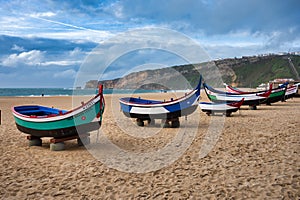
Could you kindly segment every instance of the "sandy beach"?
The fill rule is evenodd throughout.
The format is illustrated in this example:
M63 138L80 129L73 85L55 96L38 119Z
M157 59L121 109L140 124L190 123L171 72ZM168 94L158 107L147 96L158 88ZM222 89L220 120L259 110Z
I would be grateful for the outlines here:
M84 146L78 147L76 140L66 141L66 151L50 151L50 138L43 138L43 147L29 147L26 135L17 130L11 111L11 106L27 104L37 104L66 109L72 109L72 97L0 97L0 104L1 115L0 136L1 167L0 172L0 199L7 199L176 199L299 199L300 195L300 98L290 99L286 102L279 102L270 106L262 105L256 110L249 110L246 105L239 111L226 118L218 116L209 117L198 108L193 116L188 117L186 127L184 117L180 118L184 135L176 141L178 151L185 150L176 159L172 160L176 153L166 152L165 157L165 166L150 162L151 158L146 158L143 162L148 169L134 168L141 163L134 165L127 160L118 159L116 154L107 155L108 147L106 139L127 152L133 152L137 155L149 155L144 152L158 152L173 141L180 134L178 130L170 128L161 129L159 125L152 127L138 127L130 120L125 118L121 112L117 100L119 96L105 95L106 108L100 133L99 144L95 143L96 132L91 133L92 141L89 150L97 149L101 157L109 156L112 160L106 163L107 159L102 162L93 155ZM214 144L211 149L201 151L209 141L208 136L213 120L223 121L220 133L211 144ZM146 98L170 98L170 94L141 94ZM86 101L88 97L80 97ZM120 166L119 170L112 166ZM204 95L201 100L207 100ZM196 133L192 134L195 129Z

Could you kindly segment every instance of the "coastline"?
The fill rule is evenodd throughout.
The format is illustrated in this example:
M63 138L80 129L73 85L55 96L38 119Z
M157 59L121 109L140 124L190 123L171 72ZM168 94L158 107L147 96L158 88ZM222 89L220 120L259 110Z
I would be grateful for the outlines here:
M37 104L66 109L72 109L72 97L50 96L52 97L0 97L0 109L2 113L2 122L0 126L1 157L0 194L2 198L32 199L41 198L51 199L80 198L95 199L99 198L124 199L132 198L136 199L155 198L188 198L192 199L207 198L265 198L274 199L283 197L293 199L299 198L299 162L299 138L300 98L290 99L286 102L278 102L271 106L261 105L256 111L248 110L246 106L240 111L225 119L222 133L213 149L203 158L199 158L199 151L212 119L218 118L206 116L198 107L196 114L201 118L197 122L192 117L188 117L189 123L198 127L196 136L191 144L181 157L169 165L158 170L145 173L127 173L111 168L95 159L84 147L78 147L76 141L66 141L66 151L54 152L49 150L49 138L44 139L42 147L29 147L25 135L17 130L10 110L12 106L24 104ZM168 143L174 136L174 129L164 129L153 137L143 138L138 138L124 134L115 118L123 115L119 111L117 99L125 94L105 95L106 105L101 131L115 144L128 151L141 152L159 149ZM159 99L172 97L171 93L143 94L143 97ZM150 127L136 127L129 121L129 127L142 132ZM207 97L202 91L202 101ZM86 101L86 96L78 98ZM102 144L101 148L105 148L105 144Z

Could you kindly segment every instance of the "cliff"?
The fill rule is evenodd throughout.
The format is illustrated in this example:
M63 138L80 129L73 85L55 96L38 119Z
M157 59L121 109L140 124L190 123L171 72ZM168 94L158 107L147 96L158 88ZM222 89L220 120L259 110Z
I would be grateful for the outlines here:
M93 80L87 82L85 88L95 88L98 83L103 84L104 88L127 89L183 89L192 88L198 83L200 72L208 83L214 86L220 86L220 80L234 86L245 87L254 87L264 82L278 78L292 78L297 79L297 74L294 70L300 74L300 56L292 54L278 55L273 55L268 55L254 56L238 58L231 58L202 63L177 66L153 70L148 70L132 73L121 78L101 81ZM290 67L292 61L293 68ZM222 79L218 78L219 75Z

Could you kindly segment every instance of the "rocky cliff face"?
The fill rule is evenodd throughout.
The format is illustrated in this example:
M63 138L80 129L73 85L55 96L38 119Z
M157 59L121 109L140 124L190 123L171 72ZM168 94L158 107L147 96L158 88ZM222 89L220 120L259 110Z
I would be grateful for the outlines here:
M114 80L99 81L98 83L98 80L96 84L101 84L105 87L104 88L108 89L115 88L117 83L120 79L112 79Z
M251 79L258 79L259 74L254 73L259 69L263 69L272 65L276 64L274 60L283 60L284 56L274 55L268 55L266 56L256 56L237 58L226 59L197 64L190 64L154 70L148 70L139 72L135 72L118 79L101 81L99 83L104 85L104 88L129 89L188 89L195 87L199 80L200 74L201 73L207 82L212 85L221 86L221 82L225 82L234 86L249 86L249 80L244 82L243 76L249 76L251 81ZM94 88L98 86L98 81L92 80L87 82L85 88ZM269 69L258 73L271 73L267 71L273 69ZM285 67L284 61L281 67Z
M97 88L98 84L98 81L96 80L88 80L90 81L86 82L85 87L85 89L92 89Z

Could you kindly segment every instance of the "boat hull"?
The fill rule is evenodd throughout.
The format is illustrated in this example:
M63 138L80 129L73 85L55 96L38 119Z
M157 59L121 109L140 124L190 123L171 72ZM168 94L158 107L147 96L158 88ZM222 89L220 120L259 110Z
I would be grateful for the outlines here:
M241 107L233 107L226 104L222 104L208 103L201 102L199 105L202 111L207 112L235 112Z
M272 90L272 91L270 95L267 99L265 103L268 104L275 103L281 101L283 101L285 97L286 88L278 88L280 89L276 89Z
M130 112L124 112L123 110L123 114L127 117L132 118L136 118L144 120L159 119L172 119L177 118L182 116L186 116L191 114L197 109L197 105L193 105L185 109L176 111L174 112L163 113L151 114L145 114Z
M243 98L245 98L245 96L233 97L227 96L213 95L209 94L207 95L210 100L216 103L231 103L239 101ZM245 100L244 101L243 105L247 105L252 106L259 105L265 102L266 102L266 98L259 98L249 99L249 98Z
M99 122L92 122L90 123L77 126L72 126L72 127L56 129L44 130L39 130L30 128L17 124L16 125L18 130L24 133L29 134L36 137L47 137L62 138L71 136L78 135L89 132L95 130L99 129L101 126L101 121L97 121Z
M209 113L230 113L235 112L239 110L239 108L222 109L211 109L207 108L209 109L200 109L204 112Z

